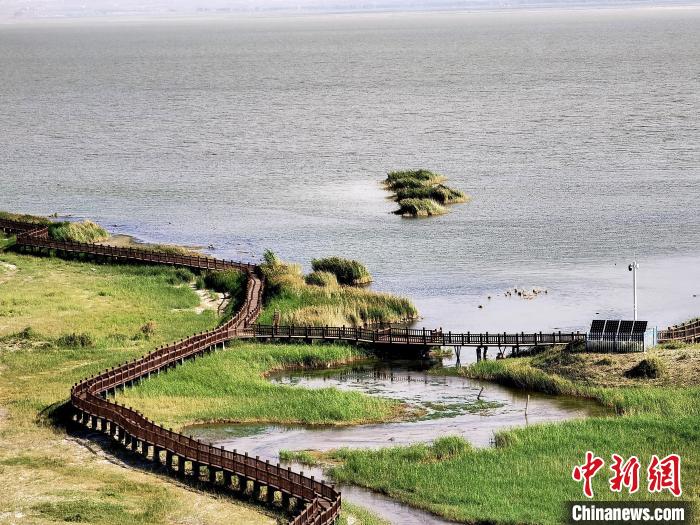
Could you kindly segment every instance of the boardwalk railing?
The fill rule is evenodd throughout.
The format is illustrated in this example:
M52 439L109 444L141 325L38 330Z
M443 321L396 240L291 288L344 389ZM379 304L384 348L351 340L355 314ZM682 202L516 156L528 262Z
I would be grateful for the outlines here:
M108 395L145 377L210 351L249 330L260 313L264 284L259 268L253 265L198 256L164 254L152 250L121 248L92 244L56 241L49 238L47 226L0 219L0 229L17 235L17 245L27 248L54 250L66 253L83 253L125 261L182 266L194 269L218 270L233 269L244 271L248 277L245 300L239 311L227 322L215 329L194 335L81 381L71 388L71 403L75 409L77 421L96 430L107 432L125 446L160 464L163 460L170 473L176 465L179 475L185 475L188 461L193 476L199 480L202 466L208 470L208 481L244 491L252 484L253 496L260 500L264 491L267 504L279 499L288 511L293 499L296 513L290 525L327 525L335 522L340 512L341 494L332 485L257 458L204 443L160 426L132 408L117 404L109 399Z
M676 341L687 343L693 343L700 342L700 318L662 330L658 331L658 342L661 343Z
M572 342L585 340L586 335L578 332L524 333L488 333L456 333L437 330L402 328L373 329L357 327L276 326L255 324L242 332L239 336L263 339L279 339L338 340L377 344L418 345L431 346L533 346L557 344L567 344Z

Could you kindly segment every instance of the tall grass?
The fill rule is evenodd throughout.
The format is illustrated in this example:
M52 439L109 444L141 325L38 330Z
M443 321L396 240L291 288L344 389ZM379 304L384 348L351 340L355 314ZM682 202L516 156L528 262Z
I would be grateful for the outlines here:
M0 211L0 219L10 220L14 221L30 223L40 225L47 225L52 224L50 220L44 217L37 216L25 214L20 214L4 211Z
M305 276L305 280L306 284L324 287L337 287L339 284L335 274L329 272L323 271L313 271L313 272Z
M398 201L399 207L394 213L399 215L417 217L425 217L441 215L447 213L447 209L436 201L428 198L410 198Z
M286 264L271 254L268 261L262 267L267 279L267 290L266 307L258 322L271 325L275 309L281 312L281 324L319 326L359 326L371 323L384 323L397 322L417 317L417 311L409 299L349 286L320 286L307 284L300 266L295 264Z
M82 222L66 222L52 223L49 227L49 235L54 239L60 241L91 243L105 241L110 237L108 233L104 228L91 221L87 220Z
M209 289L222 293L227 297L229 301L223 313L225 318L234 314L242 304L245 298L246 282L246 277L243 272L233 269L220 271L213 271L205 273L203 277L203 286Z
M367 268L359 261L346 259L338 257L328 257L326 258L312 260L312 267L315 272L327 272L335 275L338 283L345 285L358 285L372 283L372 278Z

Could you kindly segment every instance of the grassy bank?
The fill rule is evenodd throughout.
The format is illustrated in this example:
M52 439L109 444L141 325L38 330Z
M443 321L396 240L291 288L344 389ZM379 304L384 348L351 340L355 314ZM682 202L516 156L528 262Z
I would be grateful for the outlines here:
M259 322L265 324L272 324L275 311L280 311L280 324L324 326L360 326L366 323L387 323L416 318L418 314L414 305L406 298L338 284L327 272L314 272L306 280L300 266L279 261L272 253L268 253L263 269L267 279L267 294L266 307L261 316Z
M0 211L0 218L5 219L36 224L49 227L49 236L53 239L62 241L106 244L119 247L148 249L174 255L188 255L203 256L198 249L170 244L143 243L137 241L129 235L111 235L101 226L89 220L81 221L62 221L56 222L46 217Z
M633 360L640 361L644 356L581 355L582 362L562 364L571 357L552 351L537 357L483 362L463 370L463 375L496 381L503 384L552 393L590 396L626 415L533 426L501 433L497 436L497 447L484 450L473 450L467 447L446 459L437 459L430 446L424 445L369 451L336 451L331 458L342 463L333 469L333 475L339 481L362 485L457 521L468 522L555 524L564 521L564 502L583 499L580 485L571 479L572 468L583 461L584 451L591 450L610 463L610 455L615 452L625 457L637 455L645 467L651 455L680 454L683 459L683 476L684 500L699 501L700 490L700 387L675 381L671 376L648 383L641 379L613 389L607 381L597 381L594 374L585 383L580 378L588 366L627 369ZM672 499L668 494L651 496L644 488L634 495L614 495L607 487L608 471L594 479L594 490L600 500ZM691 363L700 355L700 346L685 348ZM564 366L576 371L576 375L554 373ZM671 361L679 356L667 356Z
M399 205L399 209L394 212L402 216L415 217L427 217L447 213L446 205L467 202L470 198L462 192L444 185L445 177L427 170L420 169L418 170L407 170L390 172L384 182L385 187L394 193L394 199Z
M71 384L82 378L141 354L159 345L214 326L218 320L211 310L196 313L200 300L192 289L185 284L176 270L150 267L99 265L0 253L0 469L0 474L6 482L0 483L0 522L53 523L57 521L76 521L107 524L118 523L219 523L223 520L233 523L271 524L277 521L261 509L189 489L158 475L124 467L110 455L106 455L96 446L68 437L63 430L48 424L47 415L53 405L66 401Z
M220 321L213 309L204 307L191 282L195 276L186 270L159 267L93 264L0 252L0 476L16 482L0 484L0 522L52 523L66 521L106 524L217 523L276 524L277 518L262 508L182 486L167 477L126 466L94 443L71 437L50 422L51 409L66 400L73 382L142 354L162 344L214 326ZM356 356L348 347L326 347L319 351L301 346L274 349L268 354L265 346L250 347L229 364L236 369L245 360L248 373L286 366L322 364L324 359L342 361ZM365 419L369 414L394 413L394 404L370 401L366 407L357 395L335 397L329 392L319 392L314 399L295 398L300 411L311 405L325 405L310 420L334 417L334 410L347 419ZM266 382L258 375L245 393L256 396L259 419L274 419L285 396L282 391L265 389ZM234 294L241 280L237 274L203 276L206 285ZM380 525L380 521L359 507L343 507L343 522L358 525ZM231 370L217 370L212 376L229 379ZM226 360L223 353L212 356L219 368ZM203 370L198 377L204 383L215 384ZM161 409L159 414L176 419Z
M53 240L91 243L104 241L109 238L109 233L103 228L90 220L72 222L66 221L54 222L44 217L22 214L18 214L0 211L0 218L17 221L26 222L49 227L49 235Z
M188 362L174 370L156 377L118 396L118 402L133 406L158 421L174 428L198 422L264 422L336 425L373 422L392 419L401 414L402 408L398 403L357 393L328 388L324 389L306 389L274 384L264 378L269 371L304 367L315 368L350 362L364 356L352 347L344 345L281 345L235 342L228 351L216 353L195 361Z

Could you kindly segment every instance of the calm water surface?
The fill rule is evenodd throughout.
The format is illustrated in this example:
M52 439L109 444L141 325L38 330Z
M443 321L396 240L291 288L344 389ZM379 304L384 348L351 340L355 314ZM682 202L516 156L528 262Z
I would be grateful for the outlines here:
M146 240L213 245L218 256L255 261L266 247L307 266L310 258L334 253L364 260L376 277L376 288L414 297L428 326L477 331L584 328L593 316L631 316L631 278L625 267L635 254L640 258L640 316L661 326L700 313L700 102L700 8L473 13L389 14L137 22L74 22L0 26L0 209L89 217ZM441 171L474 198L448 215L427 220L408 220L389 214L394 206L378 183L389 169L422 166ZM530 301L504 298L502 293L510 287L545 287L549 293Z

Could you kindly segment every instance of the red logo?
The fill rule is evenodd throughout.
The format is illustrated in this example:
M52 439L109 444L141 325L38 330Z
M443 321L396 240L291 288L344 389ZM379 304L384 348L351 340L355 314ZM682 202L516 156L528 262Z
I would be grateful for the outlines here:
M637 457L633 456L623 463L623 458L616 454L612 454L613 462L610 468L614 473L613 477L609 479L610 489L613 492L622 492L623 487L627 488L631 495L639 490L639 477L640 463Z
M680 478L680 471L681 463L680 456L676 454L671 454L660 460L657 455L653 455L648 470L648 491L651 493L656 492L660 492L666 489L676 497L680 497L682 493Z
M578 465L573 469L572 476L574 480L578 482L583 481L584 485L583 490L584 494L590 499L594 496L591 483L592 479L596 474L604 465L604 460L595 456L591 451L586 451L586 462L582 465Z
M657 493L667 490L676 497L680 497L682 493L681 482L681 460L678 454L670 454L661 460L656 454L652 456L647 470L648 480L648 493ZM630 495L636 493L640 488L640 473L641 465L639 459L634 455L625 461L623 457L617 454L612 454L612 463L610 467L612 475L609 479L609 487L612 492L621 493L625 488ZM594 496L592 488L592 480L605 464L603 459L595 456L594 452L588 451L585 457L585 462L581 465L576 465L572 472L572 478L578 482L583 482L583 494L590 499Z

